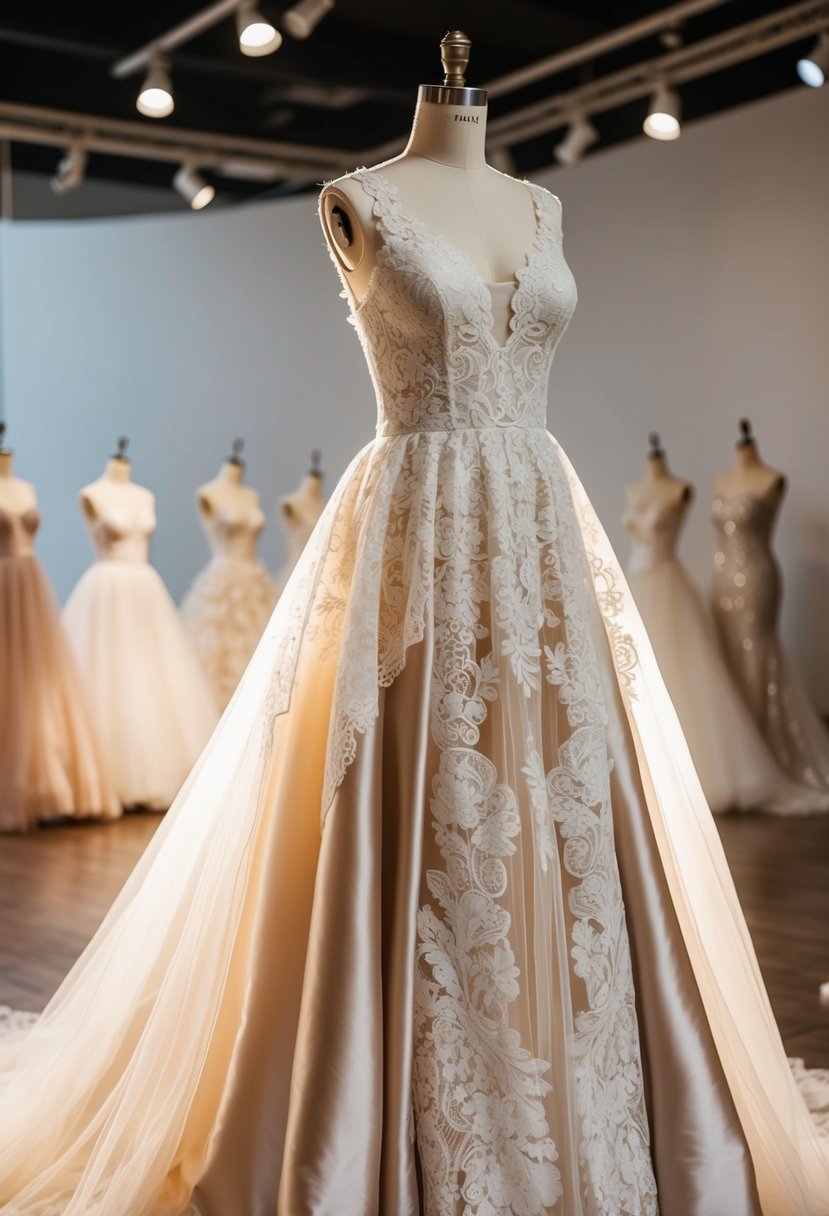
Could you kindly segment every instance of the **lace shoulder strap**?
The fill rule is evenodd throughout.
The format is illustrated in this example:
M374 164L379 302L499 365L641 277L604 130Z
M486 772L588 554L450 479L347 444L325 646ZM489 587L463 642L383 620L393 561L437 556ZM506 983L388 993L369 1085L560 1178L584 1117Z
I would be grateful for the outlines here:
M539 184L525 179L525 184L535 197L539 219L539 226L542 236L560 236L562 207L560 199L545 187Z

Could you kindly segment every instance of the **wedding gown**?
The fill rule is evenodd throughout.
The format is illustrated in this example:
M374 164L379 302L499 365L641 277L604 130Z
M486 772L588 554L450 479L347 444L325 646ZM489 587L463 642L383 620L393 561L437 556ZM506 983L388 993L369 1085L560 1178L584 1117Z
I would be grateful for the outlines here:
M218 729L96 937L36 1024L0 1047L0 1192L14 1216L132 1216L190 1211L207 1216L617 1216L821 1216L829 1210L829 1159L791 1076L715 828L650 648L616 561L574 471L545 427L547 381L554 350L575 306L575 285L563 257L557 199L533 185L537 235L510 295L509 334L495 341L496 297L466 256L406 213L382 175L363 169L355 177L371 199L383 245L367 296L352 311L378 393L378 432L342 477Z
M26 831L41 822L63 817L117 818L122 810L108 775L98 733L69 646L61 628L57 603L34 551L34 538L41 519L35 507L20 514L0 508L0 831Z
M771 534L777 510L762 499L744 494L731 497L717 496L713 503L713 518L718 536L713 589L715 617L725 656L747 704L782 769L794 779L824 794L829 788L829 732L811 702L801 678L793 668L778 637L778 624L782 589L779 569L771 548Z
M213 729L217 714L209 686L191 650L173 602L158 572L148 563L149 541L157 523L149 490L147 505L139 510L111 507L89 527L98 560L83 574L63 609L63 621L101 727L103 742L122 805L167 810Z
M736 809L759 809L784 814L799 814L829 809L827 794L788 779L779 768L742 699L722 655L716 633L699 594L676 555L677 542L686 514L686 502L680 501L629 508L623 520L633 541L626 575L684 733L698 775L711 810L716 813Z
M256 540L265 525L265 516L258 506L255 511L238 512L225 507L202 522L214 557L197 577L181 604L181 617L189 639L209 682L217 707L222 711L229 701L258 643L277 598L276 586L255 553Z

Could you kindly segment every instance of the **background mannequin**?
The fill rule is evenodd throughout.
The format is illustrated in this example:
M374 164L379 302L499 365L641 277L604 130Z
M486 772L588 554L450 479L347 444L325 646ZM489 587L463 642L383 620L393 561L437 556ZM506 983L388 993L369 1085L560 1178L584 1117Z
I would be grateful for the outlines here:
M243 484L245 464L241 456L244 441L237 439L215 478L198 489L196 499L206 536L213 555L209 564L197 577L182 603L182 621L209 682L218 707L223 710L230 699L259 640L276 600L276 588L268 573L256 557L256 542L266 523L257 492Z
M184 633L170 595L148 559L149 541L156 525L154 496L148 488L133 484L123 438L100 479L81 490L80 500L98 560L81 578L64 608L64 621L100 720L119 795L124 805L163 810L169 806L212 729L216 715L212 695Z
M280 571L277 580L279 588L283 589L325 507L322 491L324 475L319 466L320 450L313 450L311 468L306 473L296 491L280 500L279 515L287 550L287 559Z
M0 422L0 673L0 831L24 831L41 821L66 816L116 818L122 811L107 773L103 752L73 659L60 626L57 605L45 575L33 551L35 534L40 522L34 487L13 475L13 453L4 446L5 425Z
M742 422L735 466L716 477L712 513L718 536L713 589L715 616L725 656L750 710L782 769L791 777L820 791L829 790L829 734L811 703L802 681L791 665L777 636L782 589L780 572L771 548L771 535L785 489L785 477L762 462L748 420Z
M651 434L646 475L627 487L628 508L623 520L633 541L627 575L664 679L683 727L709 806L716 813L734 809L759 808L784 814L794 814L829 808L829 797L789 781L779 769L747 709L723 659L712 624L698 592L676 555L677 542L693 495L691 484L672 475L657 434Z

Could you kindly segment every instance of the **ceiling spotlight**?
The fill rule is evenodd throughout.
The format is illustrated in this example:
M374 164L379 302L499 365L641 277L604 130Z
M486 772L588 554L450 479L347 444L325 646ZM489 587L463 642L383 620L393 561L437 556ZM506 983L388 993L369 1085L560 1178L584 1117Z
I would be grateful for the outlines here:
M215 188L202 177L194 165L182 164L174 176L173 185L177 191L193 210L200 210L207 206L213 199L215 195Z
M50 182L51 189L56 193L63 193L78 187L82 182L85 176L88 157L86 149L80 144L74 144L69 147L57 166L55 173Z
M802 82L810 87L817 88L822 86L829 71L829 31L823 31L820 35L810 52L797 61L796 70Z
M659 33L659 42L665 50L678 50L683 44L683 35L682 31L683 27L681 23L668 26Z
M142 115L152 118L161 118L169 116L174 111L174 102L170 77L166 64L159 58L154 58L150 62L146 78L136 101L136 107Z
M236 24L240 50L244 54L251 57L265 56L274 52L282 45L282 36L272 23L262 16L251 0L245 0L238 9L236 15Z
M334 0L300 0L283 14L282 23L286 31L293 37L299 39L307 39L327 13L334 7Z
M643 124L643 131L652 138L665 141L677 139L681 132L681 99L677 91L662 81L656 88L651 98L648 114Z
M571 122L565 137L554 149L554 154L559 163L566 166L572 166L578 163L588 148L594 144L599 138L599 133L586 115L578 113Z

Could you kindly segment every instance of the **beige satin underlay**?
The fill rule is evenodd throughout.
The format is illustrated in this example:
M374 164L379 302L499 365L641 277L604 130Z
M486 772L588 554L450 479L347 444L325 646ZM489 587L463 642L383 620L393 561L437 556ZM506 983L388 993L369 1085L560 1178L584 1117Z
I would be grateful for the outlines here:
M412 997L429 773L435 770L429 727L429 640L409 651L405 671L381 696L379 717L364 737L326 821L314 880L310 878L316 825L294 824L295 841L275 840L264 868L272 878L254 932L248 1016L233 1063L207 1170L193 1194L193 1216L422 1216L411 1108ZM652 1147L661 1216L759 1216L760 1211L749 1154L718 1059L660 867L618 687L608 688L615 830L634 968ZM293 1000L307 942L300 1008ZM291 857L291 865L274 865L277 856Z

